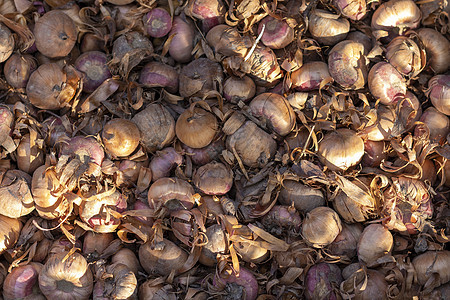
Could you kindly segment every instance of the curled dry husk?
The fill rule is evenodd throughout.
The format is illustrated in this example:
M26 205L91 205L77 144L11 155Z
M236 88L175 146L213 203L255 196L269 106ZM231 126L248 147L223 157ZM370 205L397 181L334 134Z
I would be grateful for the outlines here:
M0 227L3 233L0 238L0 253L3 253L5 250L10 249L15 245L19 237L22 227L22 223L16 218L11 218L1 215L0 216Z
M388 300L388 290L389 286L384 276L380 271L369 269L365 269L361 268L356 271L347 279L341 284L340 288L341 294L347 296L354 295L354 299L358 299L362 300L366 299L383 300Z
M186 181L176 178L161 178L152 184L148 192L148 202L151 208L157 209L163 207L163 206L170 210L190 209L194 206L195 202L193 197L194 193L193 187Z
M342 227L341 222L337 213L330 208L326 207L318 207L307 213L302 225L302 235L305 240L314 247L321 248L326 246L332 243L341 231Z
M96 283L94 287L93 294L94 300L109 299L128 299L136 292L137 284L137 280L135 275L125 264L119 263L114 263L107 266L103 273L101 270L96 274L99 279Z
M11 218L17 218L30 214L34 209L34 201L31 192L31 176L20 170L9 170L7 171L3 170L0 174L1 181L0 186L0 214L4 215Z
M188 97L195 96L202 97L206 95L211 91L215 91L218 87L222 85L223 79L223 72L221 66L216 62L212 61L207 58L199 58L184 66L179 76L179 91L181 96L186 98Z
M421 285L429 286L431 283L434 288L435 287L442 285L450 281L450 276L449 272L450 264L450 251L445 250L443 251L428 251L414 258L412 261L415 270L417 274L417 282Z
M350 25L349 21L345 18L340 18L336 15L330 13L325 10L317 9L310 14L309 27L309 31L315 40L325 45L331 46L343 40L347 35L350 29Z

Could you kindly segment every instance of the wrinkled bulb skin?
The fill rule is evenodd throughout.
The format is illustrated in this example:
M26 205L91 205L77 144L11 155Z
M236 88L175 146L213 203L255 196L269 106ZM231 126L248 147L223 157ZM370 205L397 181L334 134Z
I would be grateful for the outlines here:
M398 36L392 40L389 44L386 49L386 57L389 62L396 68L398 72L405 76L415 77L421 72L422 68L425 64L426 59L426 55L421 51L416 43L411 39L407 37L403 36Z
M322 82L330 81L331 77L326 63L318 61L313 62L308 62L304 64L301 68L295 71L291 74L291 78L293 86L296 90L303 92L318 90L321 86Z
M6 61L11 55L13 51L15 46L15 42L12 34L8 27L7 27L2 23L0 23L0 63Z
M88 300L93 290L93 277L86 260L81 254L75 253L71 255L64 261L62 260L67 256L67 251L50 256L39 275L39 286L41 291L47 299L71 299Z

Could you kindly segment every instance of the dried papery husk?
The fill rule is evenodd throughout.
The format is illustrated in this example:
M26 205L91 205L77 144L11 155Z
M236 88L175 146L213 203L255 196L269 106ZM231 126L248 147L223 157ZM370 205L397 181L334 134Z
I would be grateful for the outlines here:
M430 100L435 108L440 112L450 117L450 75L437 75L432 77L428 83L428 88L427 95Z
M218 261L217 256L220 254L225 254L228 248L228 244L227 239L225 233L222 229L221 225L217 224L213 224L206 229L206 234L208 241L203 247L199 258L199 262L204 265L212 267L216 265Z
M119 263L114 263L107 266L105 271L101 274L99 279L96 283L93 290L93 300L114 299L128 299L134 294L137 287L137 281L136 276L125 264Z
M224 4L221 0L190 0L187 5L184 11L187 15L192 17L201 21L202 27L203 32L209 32L210 29L220 24L224 23L224 17L226 13L226 8Z
M154 279L149 279L141 284L139 286L139 299L146 299L177 300L176 294L173 290L173 285L168 284L164 285L164 282L159 278Z
M281 236L285 232L291 232L298 233L300 229L301 223L301 218L296 209L290 206L275 205L268 213L264 215L261 221L262 223L269 233L271 233L277 236Z
M67 252L63 252L50 256L39 275L39 286L42 292L47 298L72 299L81 299L79 300L89 299L93 289L93 277L86 260L81 254L74 253L69 256Z
M45 219L56 219L66 215L69 209L69 201L61 194L67 191L59 181L53 168L48 169L47 165L43 165L38 167L33 174L31 185L31 189L33 196L36 209L40 216Z
M347 35L346 40L348 40L356 42L363 44L364 48L364 50L363 54L366 55L367 55L372 48L372 42L371 37L360 31L352 31Z
M400 73L389 63L385 62L379 62L372 67L369 72L368 79L368 83L369 89L375 99L381 103L385 105L390 105L395 104L400 98L405 96L406 92L406 83L404 79Z
M258 117L263 120L263 122L267 124L270 129L282 136L289 134L294 127L296 118L294 112L289 103L283 96L272 93L262 93L254 98L249 105L251 114L256 117Z
M301 212L306 213L310 211L319 206L324 206L325 202L325 198L323 193L320 189L316 189L306 185L300 182L292 180L284 180L282 184L282 188L280 191L278 200L281 204L286 205L294 205L295 209Z
M389 286L386 280L384 275L380 271L369 269L363 271L363 269L360 269L355 272L347 279L341 284L340 289L342 295L354 295L354 300L367 300L371 299L378 300L389 300L388 293Z
M199 168L194 172L193 177L193 181L194 185L204 193L208 195L223 195L227 193L231 188L233 184L233 174L232 170L225 165L219 162L214 161L204 165Z
M78 248L82 247L81 241L76 239L75 244L70 241L66 236L62 236L57 239L53 240L51 246L47 249L48 253L48 258L56 254L62 254L60 253L66 254L72 250L74 246Z
M363 230L363 226L359 223L353 224L342 223L342 230L336 238L327 248L332 255L340 256L351 261L353 257L357 254L357 244L361 235Z
M95 164L100 167L102 164L104 157L104 150L100 144L95 138L91 137L79 136L75 136L70 139L60 150L60 160L62 156L71 156L86 164L90 162Z
M407 234L414 234L423 229L427 219L431 218L433 213L433 209L431 197L426 186L422 181L405 177L393 177L391 186L384 191L384 200L382 214L386 217L383 222L387 228Z
M257 264L267 260L269 258L270 254L269 250L264 246L264 240L259 237L254 235L251 230L248 226L244 225L227 237L229 240L233 241L233 247L234 249L240 257L241 260L249 263L253 263Z
M0 62L3 62L7 60L11 55L14 49L15 45L14 39L12 34L8 27L2 23L0 23Z
M192 186L186 181L181 179L175 178L162 178L159 179L151 185L148 191L148 200L150 208L154 208L156 209L165 206L168 210L190 209L195 205L193 194L194 196L194 190Z
M43 265L39 263L31 262L31 263L24 265L19 266L15 268L7 275L3 284L3 300L24 299L30 299L43 300L46 298L39 292L38 277L43 267Z
M393 237L389 230L384 226L380 224L371 224L364 228L364 229L360 236L357 247L358 259L368 265L374 264L380 258L386 255L390 254L393 248Z
M148 165L148 161L136 162L137 161L126 160L116 161L115 164L120 172L116 174L116 183L119 185L129 186L137 182L141 172L141 169L146 167ZM149 182L151 179L151 173L150 175Z
M428 107L425 111L420 118L419 121L423 123L416 125L414 132L414 136L419 136L426 132L428 133L431 141L434 141L439 143L445 140L447 135L450 131L450 119L445 115L433 107ZM426 126L426 128L423 127Z
M346 89L351 89L351 90L363 88L367 80L367 73L366 60L364 53L365 48L363 44L358 42L346 40L335 45L330 52L328 58L328 66L330 74L334 80Z
M366 1L364 0L333 0L333 4L339 9L342 15L352 20L356 21L362 19L366 14Z
M31 74L37 67L37 63L35 59L31 55L27 54L23 54L13 53L5 63L4 67L4 71L5 77L8 83L12 86L16 88L25 88L27 84L29 78Z
M43 148L44 144L42 139L39 134L34 134L35 138L33 139L31 138L31 134L28 133L23 136L16 150L17 168L29 174L33 173L38 167L44 164L44 150Z
M353 166L357 165L361 160L364 154L364 142L355 132L349 129L344 128L342 129L338 129L325 135L323 139L319 144L318 154L320 161L324 164L331 170L337 171L341 170L344 171Z
M450 66L450 51L447 50L450 48L450 41L440 33L434 29L428 28L420 28L417 33L421 41L425 47L427 55L428 64L434 72L438 74L446 72Z
M92 228L95 232L102 233L107 233L114 232L120 224L121 220L115 217L111 211L123 212L127 207L126 197L117 191L112 192L108 191L101 191L96 195L92 195L93 199L87 199L81 202L79 209L79 217Z
M445 250L441 251L428 251L416 257L411 261L417 274L417 280L419 284L426 287L426 286L431 284L435 287L442 285L450 281L450 276L449 272L450 266L450 251Z
M318 207L307 213L302 225L302 231L301 233L304 239L315 248L322 248L332 243L341 231L342 227L340 219L338 215L335 211L330 208L326 207Z
M151 274L155 274L163 276L169 275L172 271L176 271L180 269L184 264L188 258L188 254L174 243L169 240L165 239L162 242L154 245L149 241L139 247L139 259L142 266L147 273Z
M231 76L225 80L223 88L223 95L225 99L233 103L237 103L240 101L246 102L254 97L256 92L256 86L254 82L251 78L247 76L243 76L242 78L234 76Z
M120 263L121 263L127 266L129 270L133 272L136 276L138 273L138 271L142 269L142 268L136 255L135 251L131 250L127 248L123 248L119 250L111 257L111 261L113 264Z
M114 237L112 233L97 233L90 231L89 231L85 233L83 241L83 253L86 254L93 254L94 252L98 254L102 254L104 250L108 247L111 242L113 241Z
M201 108L195 107L195 103L191 107L182 113L177 120L175 128L176 134L179 140L186 145L193 148L203 148L210 144L218 132L218 123L216 117L211 113Z
M356 179L354 180L349 180L339 176L337 183L340 189L332 196L333 206L336 211L346 222L350 223L363 222L376 215L376 201L371 194L368 186L361 181Z
M250 121L247 121L233 133L227 137L226 144L227 149L235 155L237 154L244 164L250 167L263 167L274 157L276 150L276 142L270 135L261 129L254 123Z
M45 4L46 2L50 7L55 8L62 6L63 6L69 2L71 1L67 0L45 0Z
M105 150L111 154L115 157L124 157L128 156L134 152L139 145L141 133L140 133L139 129L135 123L129 120L118 118L111 120L104 125L102 133L102 139Z
M227 56L239 56L244 57L252 46L251 40L247 38L243 38L240 34L237 28L226 25L217 25L210 30L206 35L206 39L211 47L213 47L214 51L222 55Z
M75 25L71 18L60 10L53 10L48 12L37 21L34 29L35 41L38 51L49 58L64 57L70 53L76 42L77 38L77 30Z
M223 79L223 74L222 67L218 63L206 58L199 58L184 66L179 75L179 91L181 96L185 98L193 96L203 97L212 91L215 91L218 87L222 85Z
M280 67L278 63L278 59L273 50L268 47L265 47L258 43L248 59L244 59L244 63L241 64L241 69L250 75L257 85L268 87L272 87L277 84L282 77L282 73Z
M391 37L404 34L407 29L414 29L418 27L420 23L422 15L420 10L413 0L391 0L381 4L378 8L377 8L372 16L371 23L372 30L378 30L387 31Z
M141 133L141 142L148 151L152 152L163 148L172 141L175 136L175 120L169 112L163 105L154 103L149 105L143 110L135 115L132 120L138 127Z
M1 182L0 187L0 214L12 218L17 218L30 214L34 209L34 204L33 197L31 193L31 176L20 170L12 170L4 171L0 173Z
M116 5L122 6L120 5L126 5L131 3L135 0L107 0L106 2Z
M335 44L345 39L350 29L350 24L348 20L321 9L316 9L311 12L309 19L309 25L308 27L309 31L315 40L322 44L330 46Z
M0 216L0 227L2 230L2 234L0 237L0 254L4 252L5 250L13 248L17 241L19 237L22 228L22 224L19 220L15 218L11 218L1 215Z
M146 64L142 70L139 78L139 82L148 88L163 87L170 93L177 93L179 86L179 76L175 68L169 65L159 62L153 61Z
M272 49L281 49L285 47L291 43L294 39L294 30L285 20L272 17L273 16L268 16L259 22L258 27L258 35L261 34L263 26L265 26L264 32L261 38L261 42Z
M26 89L29 101L35 106L40 109L57 110L70 105L69 103L76 95L80 87L81 76L79 74L73 67L67 66L63 68L55 63L41 64L37 70L32 73L27 84Z
M393 107L388 106L380 105L376 111L377 117L375 123L370 125L365 128L362 132L367 138L368 140L373 141L378 141L389 140L393 129L396 115Z
M395 120L390 137L397 137L403 134L403 133L411 131L416 124L419 120L422 114L422 106L415 94L409 91L407 91L404 97L400 98L396 105L395 112Z
M306 289L305 294L307 300L316 299L327 300L338 299L335 289L340 285L343 280L340 268L336 264L320 263L315 265L311 266L307 272L305 280Z
M422 70L425 66L426 62L426 55L424 51L420 49L413 39L403 36L398 36L393 39L389 44L386 49L386 57L390 64L391 64L402 74L406 76L413 77L417 76Z
M387 158L386 146L384 141L376 141L368 140L364 142L364 149L365 153L363 157L361 162L363 166L376 167L380 166L381 162Z
M305 92L315 90L321 88L323 84L331 82L333 80L329 72L327 64L323 62L317 61L305 63L301 68L295 71L291 75L291 79L293 87L297 89L296 90Z

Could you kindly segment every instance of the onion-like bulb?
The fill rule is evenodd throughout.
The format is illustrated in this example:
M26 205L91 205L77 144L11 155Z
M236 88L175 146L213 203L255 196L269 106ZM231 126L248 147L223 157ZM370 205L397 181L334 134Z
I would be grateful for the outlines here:
M406 83L404 79L400 73L389 63L383 62L379 62L372 67L369 73L368 80L368 84L370 91L376 100L379 99L382 104L387 105L395 104L398 100L406 94Z
M441 251L428 251L414 258L412 261L414 268L417 274L417 279L420 285L425 285L432 275L439 275L436 284L438 286L446 283L450 281L450 251L445 250Z
M149 167L152 173L152 180L155 181L161 178L169 176L174 166L183 164L183 156L179 153L172 147L168 147L160 151L157 151L150 162Z
M388 140L393 129L396 115L395 114L395 110L393 106L388 106L380 105L377 111L377 119L376 123L372 125L365 128L363 132L367 135L367 139L371 141L379 141Z
M33 142L34 144L32 146L31 135L27 132L22 138L16 150L17 160L17 168L29 174L33 173L38 167L44 164L44 150L37 144L35 140ZM36 139L42 139L38 133Z
M38 283L38 277L43 267L43 265L39 263L32 262L28 264L16 267L7 275L3 284L3 300L24 299L28 299L45 300L44 296L40 293Z
M193 148L203 148L210 144L218 131L218 123L216 117L211 113L206 110L192 106L180 115L176 123L176 134L179 140L186 145Z
M89 299L93 289L93 277L87 261L81 254L75 253L64 259L68 253L66 252L51 255L45 264L39 276L39 285L42 292L46 297L48 299L78 299L80 300Z
M365 272L362 273L358 265L357 267L360 271L358 272L355 271L348 279L341 284L341 293L346 295L351 294L355 295L354 299L363 300L367 299L374 300L388 300L389 287L384 275L380 271L369 269Z
M446 72L450 66L450 51L447 50L450 48L450 41L440 33L434 29L428 28L422 28L416 31L420 39L425 47L427 55L428 63L432 70L437 74Z
M11 55L14 49L15 44L13 35L12 34L8 27L2 23L0 23L0 63L6 61Z
M0 214L12 218L17 218L30 214L34 209L33 197L31 194L31 176L24 172L19 170L9 170L1 174L0 189Z
M414 132L414 136L418 136L426 132L429 132L429 137L431 141L434 141L439 143L446 139L447 135L450 131L450 118L445 115L437 110L433 107L428 107L425 111L420 118L420 122L425 123L416 125ZM426 128L423 127L426 126Z
M380 165L383 160L387 158L387 154L385 150L385 142L383 141L376 141L368 140L364 142L365 155L364 153L364 155L361 162L363 166L376 167Z
M345 39L350 29L350 24L348 20L344 18L340 18L333 14L321 9L317 9L311 12L309 22L309 31L315 40L322 44L330 46L335 44Z
M284 180L279 196L279 200L281 204L286 205L294 205L295 209L301 212L308 212L312 210L317 207L325 205L325 198L323 192L319 189L315 189L300 182L292 180Z
M75 95L81 78L73 68L69 66L64 68L55 63L41 64L37 70L32 73L26 87L28 98L33 105L40 109L57 110L69 105L69 103Z
M386 49L386 57L390 64L394 66L400 73L406 76L414 77L419 74L425 65L426 61L426 54L420 50L416 43L411 39L407 37L403 36L398 36L392 40L389 44Z
M356 255L357 251L357 244L361 235L363 230L363 226L358 223L354 224L350 224L342 223L343 227L341 232L331 244L327 248L331 254L335 255L344 256L350 260Z
M328 58L328 66L330 75L332 76L334 80L346 89L359 89L363 88L367 80L367 68L365 63L364 50L365 49L363 44L355 41L346 40L335 45L330 52Z
M143 268L141 268L140 264L135 252L127 248L123 248L118 251L112 256L111 261L113 264L117 263L121 263L127 266L134 274L138 274L138 271Z
M301 233L305 240L315 248L321 248L326 246L332 243L342 230L342 227L340 219L338 215L335 211L330 208L321 206L323 207L318 207L307 213L302 225L302 231Z
M0 216L0 228L2 233L0 237L0 254L4 252L5 250L13 248L19 237L22 228L22 224L19 220L15 218L11 218L1 215Z
M438 111L450 117L450 75L437 75L430 79L428 86L428 90L427 94L433 105Z
M136 114L132 119L132 120L138 127L141 133L141 142L148 151L152 152L163 148L172 141L175 135L175 123L174 119L167 109L163 105L157 104L150 104L142 111Z
M408 29L414 29L418 27L420 23L422 15L420 10L413 0L390 0L390 1L382 3L373 14L371 22L371 27L376 30L381 30L388 31L390 35L401 35Z
M124 157L128 156L133 153L138 146L140 141L140 133L139 129L135 123L131 121L125 119L117 118L118 119L113 119L106 123L104 127L102 133L102 140L105 147L106 151L110 153L115 157Z
M305 63L300 69L295 71L291 74L291 78L294 89L295 88L299 91L309 91L319 89L322 82L326 81L330 81L331 77L326 63L318 61Z
M206 36L206 40L207 40L209 44L216 52L225 56L239 56L244 57L247 53L248 49L251 47L251 43L245 39L242 38L239 32L236 27L231 27L227 25L217 25L210 30Z
M179 76L175 68L169 65L159 62L154 61L146 64L142 70L139 78L139 82L145 86L149 88L160 87L164 87L168 91L172 93L177 93L179 86Z
M393 236L387 228L380 224L371 224L365 227L360 237L357 247L358 256L359 260L369 265L376 262L379 258L390 253L393 247Z
M231 188L233 184L233 172L225 165L219 162L213 161L213 162L206 164L202 166L196 170L193 176L193 181L194 185L204 193L208 195L223 195L227 193Z
M253 99L249 104L250 110L253 116L259 117L265 120L268 124L270 128L278 134L282 136L289 134L295 125L295 114L292 108L287 100L282 96L277 94L271 93L262 93Z
M4 69L5 78L10 85L16 88L25 88L32 72L37 68L37 64L33 56L26 54L23 55L16 53L11 55L9 59L5 62Z
M245 102L254 97L256 90L256 86L254 82L251 78L247 76L239 77L232 76L225 80L224 84L223 89L224 98L229 101L233 103L237 103L237 102L241 101Z
M136 276L125 264L121 263L114 263L106 267L105 273L101 275L101 278L97 280L93 290L93 300L120 299L129 299L135 293L137 285L137 281Z
M323 263L319 263L310 267L306 275L305 282L306 288L305 295L307 300L324 299L339 299L336 295L335 286L339 286L343 280L342 277L340 268L335 264Z
M213 224L206 229L206 234L208 241L203 247L199 258L199 262L204 265L212 267L217 264L217 254L225 254L227 249L227 242L225 234L223 230L219 224Z
M169 36L174 35L169 47L169 53L172 58L176 61L180 63L186 63L190 61L192 56L191 53L194 47L195 28L191 19L188 18L183 14L180 15L173 18L171 31L169 32Z
M97 233L90 231L89 231L84 235L83 246L83 254L91 254L93 253L102 254L104 250L108 247L111 242L113 241L114 237L112 233Z
M209 92L215 90L218 84L222 84L223 78L223 72L220 64L207 58L199 58L184 66L179 75L179 91L181 96L186 98L192 96L204 97Z
M261 38L261 42L268 47L272 49L280 49L285 47L291 43L294 39L294 29L289 26L285 20L277 19L271 16L268 16L259 22L258 29L258 33L259 35L262 31L263 26L265 26L265 30Z
M185 209L189 210L193 207L195 203L193 198L194 190L192 186L188 182L181 179L175 178L161 178L152 184L148 191L148 201L150 208L158 208L164 206L170 210L174 210Z
M352 20L356 21L361 19L365 16L366 12L366 1L364 0L333 0L334 5L339 9L342 15Z
M177 271L183 266L187 259L188 255L185 251L169 240L164 239L161 245L157 245L157 247L153 247L150 241L140 246L139 251L139 259L142 266L148 274L157 274L163 276L169 275L173 270Z
M36 22L34 30L36 47L40 53L50 58L63 57L69 54L76 43L77 37L77 30L75 25L71 18L63 12L59 10L53 10L48 12Z
M324 164L331 170L337 171L340 170L344 171L353 166L357 165L361 160L364 154L364 142L354 131L344 128L328 133L319 144L318 152L320 161Z

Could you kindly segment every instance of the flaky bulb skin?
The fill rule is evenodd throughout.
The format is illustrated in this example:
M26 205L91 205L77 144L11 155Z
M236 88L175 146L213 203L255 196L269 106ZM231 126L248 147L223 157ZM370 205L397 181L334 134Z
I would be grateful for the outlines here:
M93 277L86 260L81 254L75 253L70 256L64 261L63 260L67 254L67 252L51 255L50 257L44 266L39 276L39 285L41 292L45 295L47 299L70 300L89 300L93 289Z

